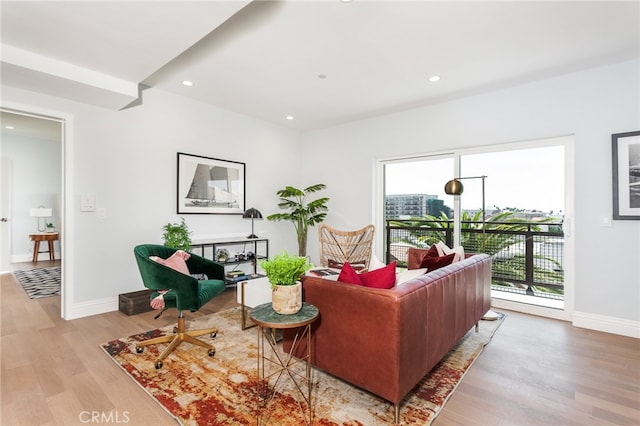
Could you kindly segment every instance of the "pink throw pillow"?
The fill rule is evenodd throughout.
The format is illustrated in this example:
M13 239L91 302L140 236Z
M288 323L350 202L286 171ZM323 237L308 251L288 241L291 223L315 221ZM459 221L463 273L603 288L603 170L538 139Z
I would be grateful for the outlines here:
M150 259L173 269L186 275L190 275L186 262L190 258L190 254L182 250L178 250L172 254L169 258L163 259L157 256L151 256Z

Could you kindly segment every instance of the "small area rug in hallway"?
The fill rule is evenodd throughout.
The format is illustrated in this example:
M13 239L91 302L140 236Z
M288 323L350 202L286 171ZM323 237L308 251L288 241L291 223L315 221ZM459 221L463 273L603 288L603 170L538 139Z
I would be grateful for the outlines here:
M31 299L61 295L61 267L53 267L51 268L43 268L21 271L14 271L14 274L20 284Z
M159 371L154 368L154 360L166 345L154 345L145 348L143 353L137 354L135 348L136 342L173 332L173 325L105 343L101 347L121 368L153 398L183 425L245 425L256 424L256 416L259 411L256 389L257 379L257 328L240 330L240 308L235 308L199 318L187 328L217 327L219 331L213 342L216 347L215 357L208 357L206 349L183 343L164 361L164 365ZM471 329L457 345L405 398L401 404L401 424L429 425L438 414L465 374L504 319L504 314L499 314L498 321L481 321L479 333ZM393 425L393 405L369 393L313 368L312 408L314 424L326 426L333 425ZM277 397L270 403L269 424L281 426L305 424L292 387L278 388ZM206 341L210 336L202 336ZM307 408L303 401L302 408Z

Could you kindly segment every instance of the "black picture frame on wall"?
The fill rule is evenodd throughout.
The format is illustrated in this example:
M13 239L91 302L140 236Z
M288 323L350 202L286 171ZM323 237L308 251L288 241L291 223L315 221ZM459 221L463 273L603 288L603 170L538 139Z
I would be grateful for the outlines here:
M246 167L245 163L177 152L177 214L243 214L246 206L245 193L245 183Z
M633 131L624 133L612 134L613 183L613 219L620 220L640 220L640 131Z

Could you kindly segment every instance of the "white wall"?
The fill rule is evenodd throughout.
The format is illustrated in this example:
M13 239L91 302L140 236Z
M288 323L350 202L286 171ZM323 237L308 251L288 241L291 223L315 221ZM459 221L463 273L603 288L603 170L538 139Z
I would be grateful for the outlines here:
M601 218L612 215L611 133L640 130L640 67L638 61L630 61L493 92L361 121L308 133L303 136L303 157L328 160L308 163L305 172L306 179L326 183L331 201L331 212L327 221L337 226L359 226L372 221L374 165L376 159L419 153L441 152L450 149L540 139L569 134L575 135L575 211L573 215L575 238L575 300L574 323L596 329L603 320L621 326L639 337L640 301L640 221L614 221L613 227L600 227ZM317 256L317 246L309 249L311 256ZM449 177L433 176L444 183Z
M71 253L67 258L73 284L69 317L95 313L110 307L115 310L117 294L142 288L131 250L136 243L160 241L161 228L166 222L179 220L175 212L176 156L177 151L245 162L247 166L247 204L269 214L277 211L275 192L286 184L301 186L316 183L327 183L330 212L328 222L339 227L360 227L372 221L374 163L377 158L551 137L575 134L575 210L573 217L576 250L575 301L574 324L615 332L612 323L624 329L638 328L640 297L640 221L615 221L611 228L599 227L602 215L611 215L611 134L640 129L640 67L637 60L430 106L300 135L295 132L214 107L151 89L144 92L144 105L123 111L115 112L4 86L2 103L31 105L67 113L73 116L71 166L72 173L67 184L74 229L69 230ZM195 235L246 235L251 224L237 216L184 215ZM271 238L271 250L297 250L291 223L256 222L256 233ZM95 213L79 213L79 195L84 192L95 193L98 207L107 208L107 219L99 219ZM317 259L317 238L313 238L313 229L309 239L309 255Z
M12 183L17 190L12 193L11 218L12 235L11 242L11 262L32 261L34 243L28 237L29 233L38 232L38 219L30 216L30 209L41 205L52 208L53 217L45 219L58 228L60 221L61 169L61 142L57 140L49 140L20 136L2 132L2 155L7 156L11 162ZM59 253L59 243L55 241L54 245L57 257ZM44 220L40 218L40 228L44 227ZM40 256L48 260L48 254Z
M71 209L65 214L73 220L61 233L70 251L64 260L65 282L73 285L64 297L68 302L68 318L117 309L117 295L143 288L132 252L133 247L138 243L161 242L162 225L180 220L176 210L176 152L184 152L246 163L246 202L266 215L277 211L276 191L286 184L296 185L300 174L298 157L300 153L299 134L290 130L184 98L151 89L145 91L143 105L117 112L3 86L3 106L23 105L63 112L72 116L69 139L72 149L64 155L69 162L65 196ZM237 215L192 215L183 215L195 238L203 236L245 236L250 233L251 223ZM295 235L290 224L256 221L256 234L270 238L271 251L286 249L293 252L296 248ZM82 193L95 193L97 208L106 208L106 218L100 219L96 212L80 212L79 204Z

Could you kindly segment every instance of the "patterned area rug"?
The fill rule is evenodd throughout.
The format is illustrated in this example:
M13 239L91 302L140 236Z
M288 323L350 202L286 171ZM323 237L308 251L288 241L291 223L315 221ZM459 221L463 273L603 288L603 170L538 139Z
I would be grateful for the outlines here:
M108 342L100 346L118 365L152 397L183 425L245 425L256 424L256 416L260 414L260 424L283 426L304 424L303 410L307 409L306 402L296 402L293 384L283 378L279 383L275 397L266 409L259 405L257 394L257 328L240 331L240 310L235 308L200 318L190 328L218 327L219 331L215 339L216 353L214 357L207 356L206 349L183 343L164 362L163 369L155 370L154 359L166 345L145 347L143 354L136 354L135 343L171 332L171 326ZM495 321L481 321L479 332L470 331L448 355L407 395L401 404L401 424L429 425L437 415L462 378L504 319L504 313ZM393 425L393 405L369 393L322 372L312 369L313 378L312 403L314 424L326 426L333 425L352 426ZM303 363L298 363L299 373L303 374Z
M61 294L61 267L54 267L52 268L44 268L22 271L14 271L14 274L21 285L29 297L33 299L54 296Z

